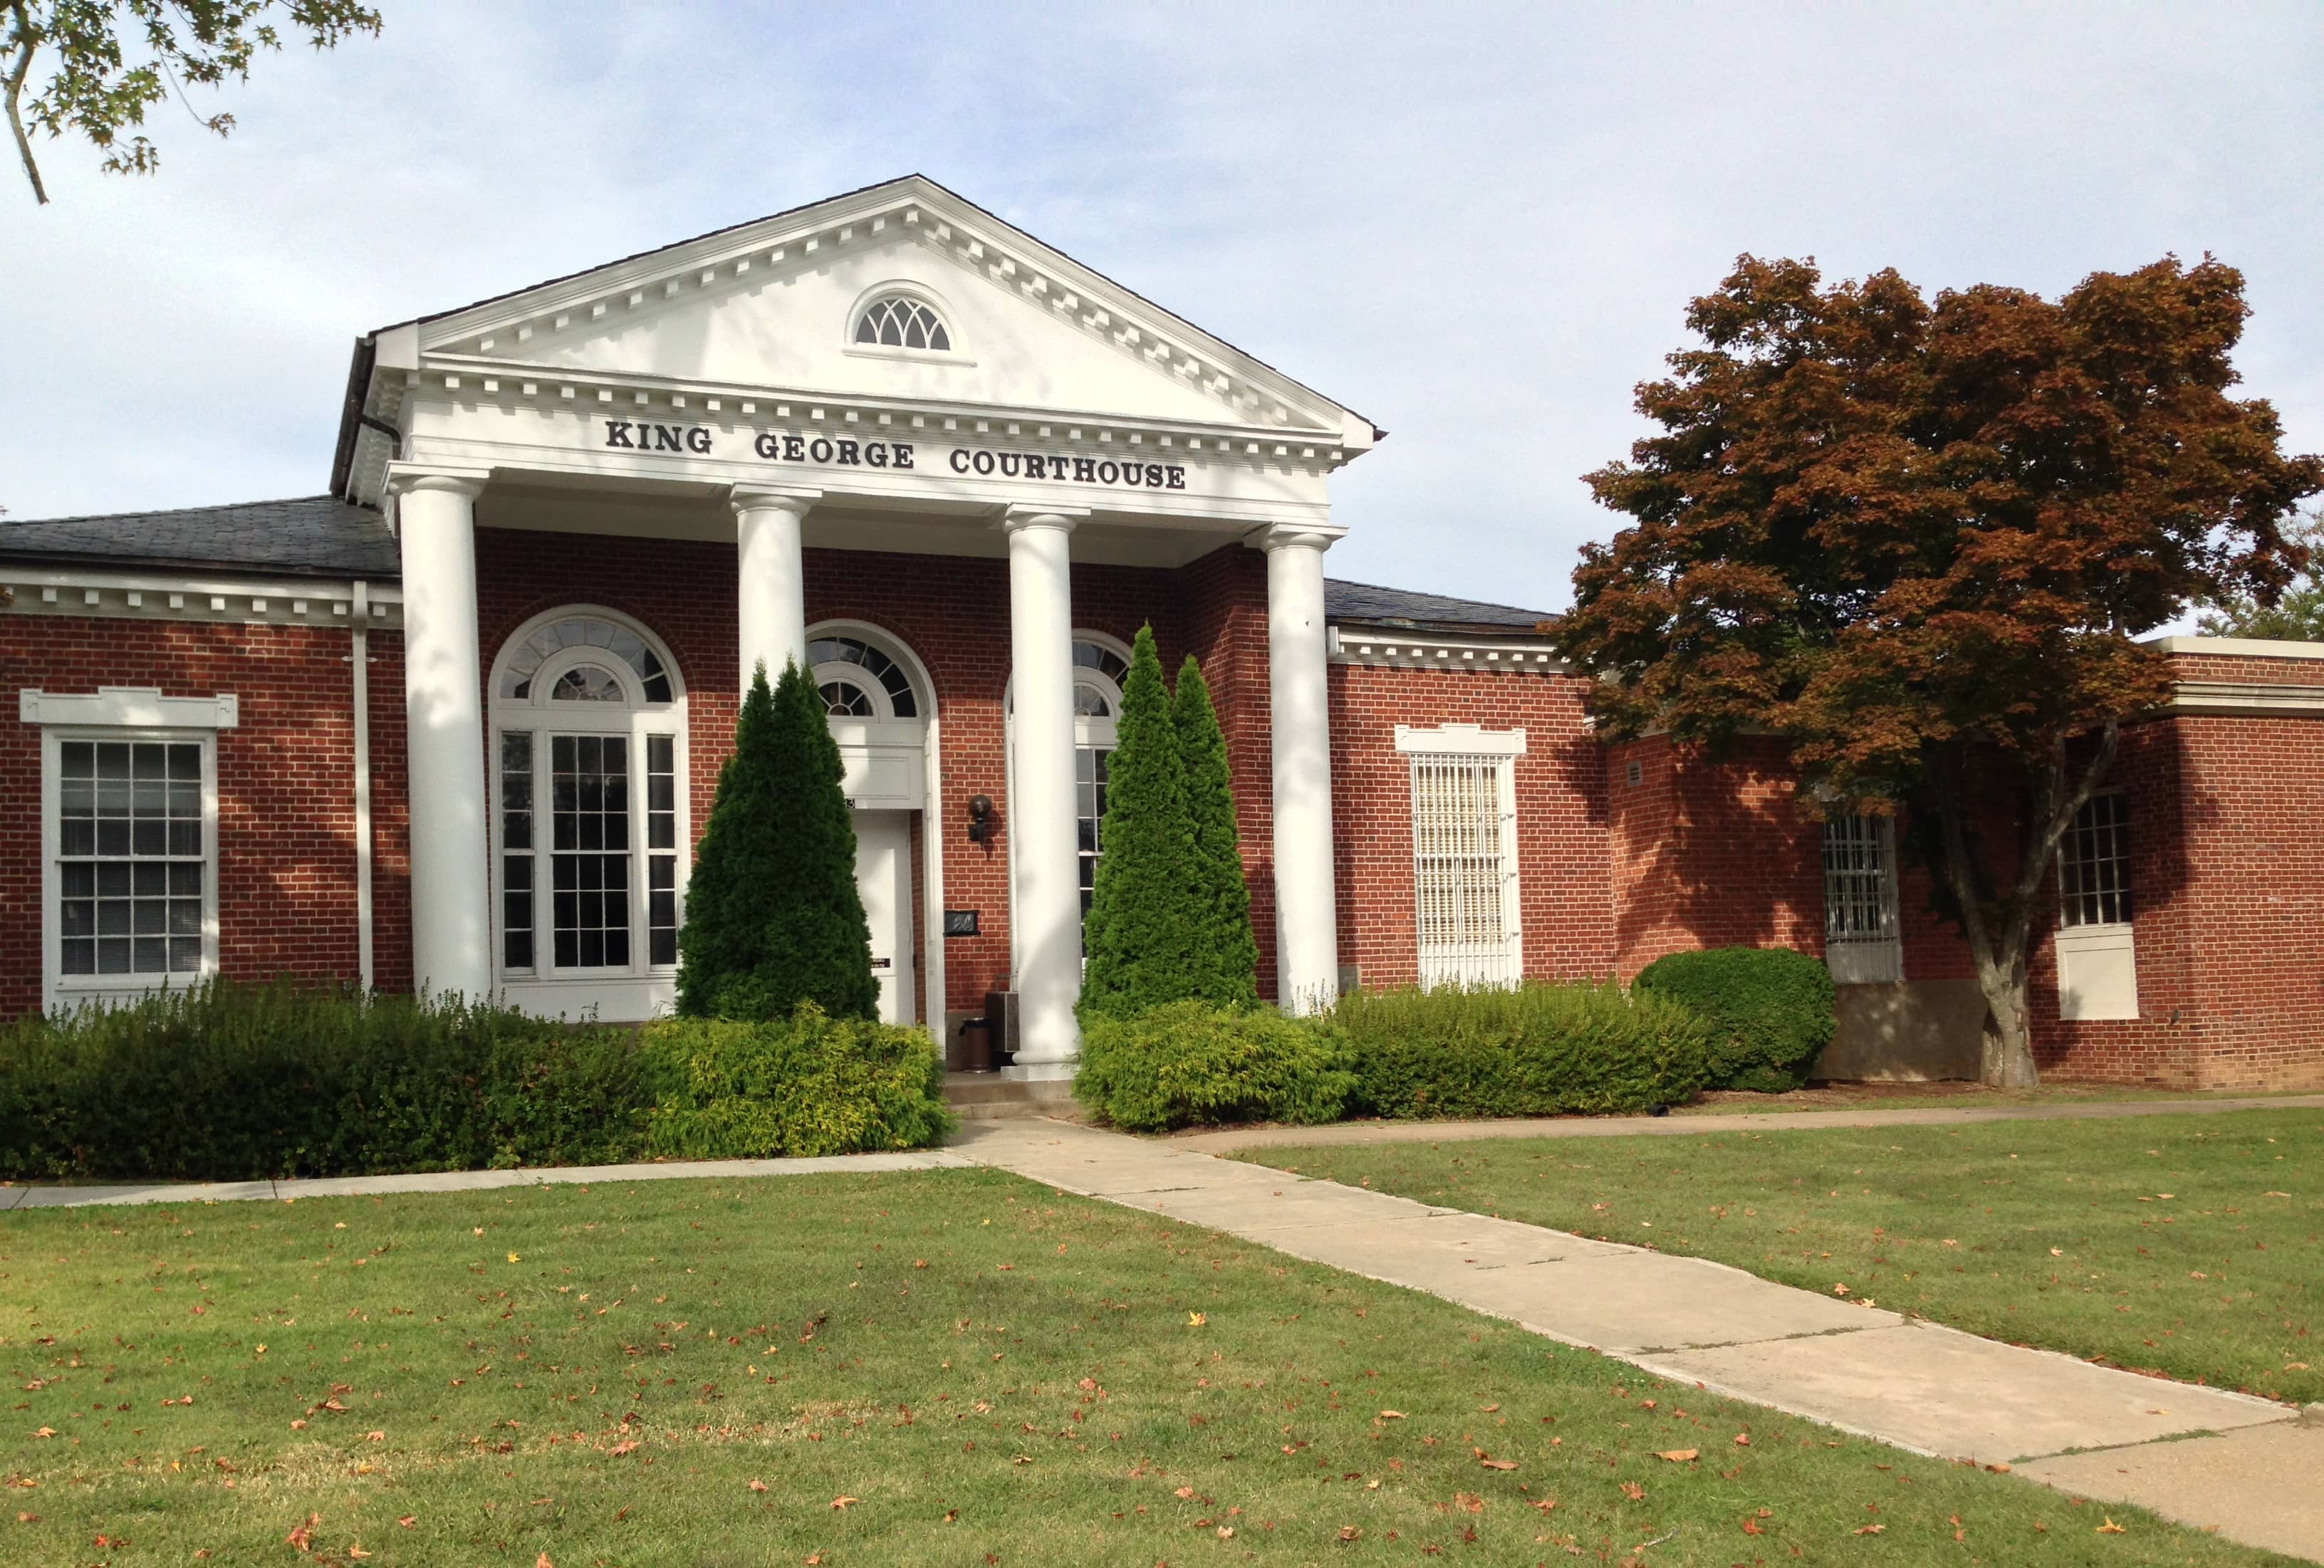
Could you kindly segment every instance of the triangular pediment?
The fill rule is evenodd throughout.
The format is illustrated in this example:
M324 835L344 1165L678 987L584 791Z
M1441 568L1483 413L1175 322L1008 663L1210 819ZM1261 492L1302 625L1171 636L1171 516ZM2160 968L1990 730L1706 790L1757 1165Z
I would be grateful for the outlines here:
M380 335L418 363L537 367L545 373L788 393L1297 433L1347 449L1367 447L1377 434L1368 420L1056 252L922 177L912 176L432 317ZM859 344L854 329L864 307L892 293L921 301L945 322L950 347L940 353Z

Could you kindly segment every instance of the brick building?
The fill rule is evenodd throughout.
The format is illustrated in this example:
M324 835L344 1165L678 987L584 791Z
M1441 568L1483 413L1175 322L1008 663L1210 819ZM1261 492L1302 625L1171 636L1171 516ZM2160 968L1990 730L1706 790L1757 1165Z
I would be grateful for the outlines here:
M1129 640L1150 622L1167 663L1200 659L1228 731L1267 993L1302 1008L1351 983L1629 976L1663 952L1724 942L1785 943L1828 957L1844 987L1836 1075L1951 1075L1973 1065L1981 1010L1958 936L1933 919L1885 823L1804 821L1777 751L1704 762L1656 740L1601 744L1535 612L1326 580L1330 475L1383 437L1364 419L923 179L892 182L367 335L357 341L328 493L296 501L0 525L0 656L20 693L20 723L0 733L0 1013L69 1005L207 974L341 976L387 990L491 992L535 1010L643 1018L669 1004L690 850L706 817L747 669L801 659L821 685L845 764L885 1014L949 1028L1001 989L1019 999L1019 1074L1070 1072L1081 927ZM2324 955L2319 949L2324 649L2186 640L2168 644L2183 677L2172 709L2127 739L2110 789L2076 834L2034 981L2042 1062L2060 1075L2190 1085L2324 1084Z

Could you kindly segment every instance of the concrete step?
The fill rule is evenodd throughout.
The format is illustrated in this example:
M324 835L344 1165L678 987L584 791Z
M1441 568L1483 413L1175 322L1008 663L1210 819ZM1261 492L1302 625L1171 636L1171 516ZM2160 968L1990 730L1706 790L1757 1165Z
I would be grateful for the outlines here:
M1039 1116L1080 1120L1080 1106L1073 1098L1070 1079L1028 1081L1003 1078L998 1074L949 1073L945 1077L945 1094L947 1103L963 1121L974 1121Z

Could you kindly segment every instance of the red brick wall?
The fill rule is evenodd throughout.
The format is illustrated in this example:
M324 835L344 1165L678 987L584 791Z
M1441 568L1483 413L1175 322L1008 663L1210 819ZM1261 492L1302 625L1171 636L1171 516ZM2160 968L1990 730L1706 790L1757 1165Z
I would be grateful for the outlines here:
M1612 918L1616 966L1626 980L1667 952L1726 945L1788 945L1820 956L1822 951L1820 828L1794 811L1794 782L1779 742L1746 740L1727 758L1715 762L1658 736L1609 746L1605 752L1613 885ZM1628 782L1630 764L1638 765L1640 783Z
M2126 733L2113 776L2130 794L2134 936L2141 1017L2137 1020L2064 1022L2057 1018L2055 956L2045 942L2033 973L2036 1036L2044 1069L2064 1077L2198 1088L2324 1086L2324 848L2315 826L2324 816L2324 725L2312 719L2180 715ZM2251 661L2243 663L2299 666L2302 661Z
M1010 942L1004 700L1010 662L1008 567L1004 560L815 549L804 552L807 620L853 620L879 627L916 652L935 682L941 726L943 875L946 907L980 909L980 936L946 941L946 1008L981 1011L984 993L1009 982ZM697 835L706 826L738 708L735 553L730 545L478 529L481 644L486 667L512 632L534 614L567 604L594 604L622 611L656 632L669 648L687 690L693 820ZM1271 890L1262 899L1268 835L1264 558L1235 545L1176 571L1077 564L1071 575L1074 624L1129 641L1150 620L1168 675L1190 650L1204 660L1229 739L1263 954L1272 965ZM996 802L1001 836L988 846L967 841L967 800L980 793Z
M1526 729L1528 749L1513 764L1518 832L1518 878L1526 973L1542 978L1605 977L1615 966L1607 918L1610 892L1603 752L1586 728L1578 683L1561 677L1509 670L1440 670L1334 664L1330 678L1340 962L1360 966L1364 985L1407 983L1417 979L1409 757L1395 751L1395 727L1471 724L1494 730Z
M62 693L91 693L101 685L159 687L166 696L237 696L239 725L217 733L219 961L225 974L253 980L284 974L355 979L358 973L350 636L343 628L147 622L124 618L0 617L0 664L14 685ZM0 1017L41 1006L41 727L11 720L0 727ZM375 949L382 984L410 983L407 870L402 853L401 767L374 777L382 856L374 872L382 912ZM374 634L374 744L401 756L401 647L394 635Z

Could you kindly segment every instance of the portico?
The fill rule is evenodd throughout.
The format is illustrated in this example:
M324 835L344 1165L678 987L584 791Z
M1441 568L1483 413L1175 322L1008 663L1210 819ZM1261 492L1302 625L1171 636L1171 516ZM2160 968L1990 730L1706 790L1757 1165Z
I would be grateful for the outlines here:
M372 335L355 369L360 413L341 449L347 490L388 506L404 570L413 961L420 985L560 1010L649 1017L670 994L655 919L681 918L689 834L662 846L631 800L664 776L698 828L737 696L753 670L800 661L824 684L858 811L899 811L916 826L911 846L918 1009L933 1026L975 1004L947 981L946 909L1005 938L1020 1021L1016 1073L1067 1076L1076 1052L1082 896L1103 791L1084 737L1100 686L1084 652L1148 619L1244 700L1265 761L1242 773L1247 863L1271 884L1278 997L1303 1010L1329 999L1338 982L1322 558L1333 540L1327 477L1377 438L1371 425L925 181L915 178ZM622 630L667 676L659 698L613 658L562 665L595 696L689 715L588 752L566 747L561 707L506 673L496 559L542 557L576 587L565 620L525 584L534 641L604 644ZM966 842L968 794L997 795L1003 853ZM1116 633L1089 629L1074 585L1099 573ZM996 679L1006 691L999 789L982 705ZM810 659L809 646L860 648L894 679ZM1006 907L947 898L947 872L966 885L1001 877ZM922 585L899 615L865 585L903 574ZM939 624L947 642L972 618L983 634L972 650L917 647ZM649 886L644 860L669 861L671 887ZM575 816L589 790L625 809Z

